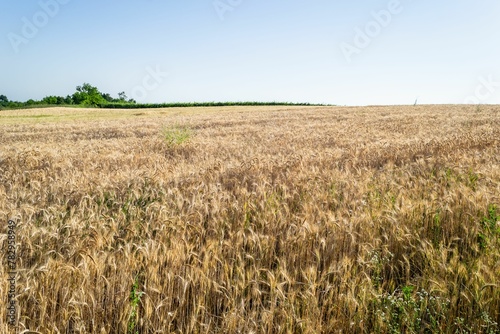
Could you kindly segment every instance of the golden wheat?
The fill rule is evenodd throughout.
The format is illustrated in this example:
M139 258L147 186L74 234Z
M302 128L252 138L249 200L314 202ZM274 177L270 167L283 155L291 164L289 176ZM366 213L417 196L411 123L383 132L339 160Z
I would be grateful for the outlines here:
M0 112L0 204L1 238L6 249L7 221L11 218L17 222L17 331L29 330L44 333L493 333L500 331L500 106L432 106L396 107L249 107L198 108L127 111L58 108ZM4 251L0 271L0 296L8 296L8 270ZM0 332L14 331L6 322L7 308L0 308Z

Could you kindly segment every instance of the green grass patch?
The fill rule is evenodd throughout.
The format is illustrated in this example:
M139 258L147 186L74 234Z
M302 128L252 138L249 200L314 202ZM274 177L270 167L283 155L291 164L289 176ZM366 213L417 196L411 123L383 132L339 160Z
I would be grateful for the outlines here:
M181 145L187 143L191 139L192 135L192 130L187 127L183 126L174 126L172 127L167 127L162 130L162 135L168 146L172 147Z

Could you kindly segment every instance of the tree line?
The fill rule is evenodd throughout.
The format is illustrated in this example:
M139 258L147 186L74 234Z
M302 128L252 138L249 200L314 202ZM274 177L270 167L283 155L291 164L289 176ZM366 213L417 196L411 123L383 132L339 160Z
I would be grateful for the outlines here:
M109 94L100 92L98 88L88 83L84 83L83 85L76 87L76 91L71 95L67 95L66 97L60 96L47 96L40 100L36 100L30 99L24 102L14 101L9 100L7 96L3 95L0 95L0 108L20 108L37 106L56 105L70 105L81 106L96 107L111 104L122 104L120 105L136 104L135 99L128 99L127 95L123 92L118 93L118 97L114 98Z
M183 102L167 103L139 104L133 99L129 99L124 91L119 93L116 99L109 94L100 92L98 88L86 83L76 87L76 91L71 95L64 96L47 96L40 100L36 100L30 99L24 102L12 101L8 99L6 95L0 95L0 109L11 109L37 107L56 106L75 106L105 108L117 108L121 109L183 107L206 107L229 106L272 106L283 105L306 106L326 106L323 104L297 103L285 102L259 102L253 101L225 102Z

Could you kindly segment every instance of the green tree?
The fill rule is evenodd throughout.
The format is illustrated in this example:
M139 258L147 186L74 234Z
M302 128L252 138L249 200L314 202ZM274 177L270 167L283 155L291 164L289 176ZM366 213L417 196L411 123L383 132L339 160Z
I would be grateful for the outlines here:
M97 106L101 104L105 104L106 100L101 92L95 87L85 82L82 86L77 86L75 92L72 97L74 104L80 104L88 106Z
M5 95L0 95L0 108L9 106L10 103L8 99Z
M119 99L117 99L121 102L126 102L127 100L127 96L125 92L119 92L118 95Z
M53 105L57 104L57 97L55 96L47 96L43 98L41 102L44 104Z
M112 96L108 93L101 93L101 96L108 102L114 102L114 100Z

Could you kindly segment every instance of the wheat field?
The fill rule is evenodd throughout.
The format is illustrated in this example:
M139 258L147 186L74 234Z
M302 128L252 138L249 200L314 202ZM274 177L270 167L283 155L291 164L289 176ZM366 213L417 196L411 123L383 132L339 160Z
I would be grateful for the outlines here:
M0 272L0 332L6 333L202 333L500 333L500 106L437 106L345 107L230 107L127 110L75 109L61 108L0 111L0 238L6 250L8 219L16 221L17 267L16 290L16 327L7 323L8 269L4 250Z

